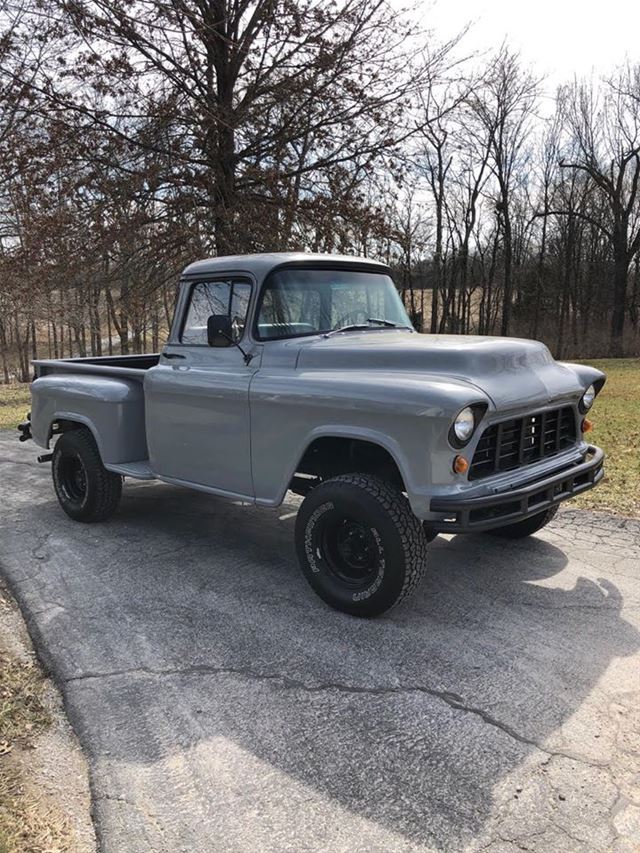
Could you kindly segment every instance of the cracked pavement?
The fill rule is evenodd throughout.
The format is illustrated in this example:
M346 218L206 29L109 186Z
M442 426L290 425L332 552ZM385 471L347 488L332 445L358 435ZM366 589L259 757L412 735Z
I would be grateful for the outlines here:
M565 508L540 535L517 544L485 536L440 537L431 545L428 577L416 597L376 621L361 621L329 610L308 588L297 567L292 541L296 500L274 511L242 506L166 485L127 482L120 513L108 523L87 526L69 521L56 504L48 465L37 465L35 448L0 432L0 568L20 604L41 658L61 687L70 720L89 758L95 827L102 851L385 851L638 851L640 842L640 521Z

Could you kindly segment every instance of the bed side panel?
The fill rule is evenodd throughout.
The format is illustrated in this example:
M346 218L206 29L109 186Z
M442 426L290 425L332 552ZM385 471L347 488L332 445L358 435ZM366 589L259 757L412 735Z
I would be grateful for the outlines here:
M116 464L143 460L147 458L144 398L143 383L134 379L65 373L37 378L32 385L32 432L35 442L42 447L48 447L53 423L57 420L69 420L84 424L93 432L104 464Z

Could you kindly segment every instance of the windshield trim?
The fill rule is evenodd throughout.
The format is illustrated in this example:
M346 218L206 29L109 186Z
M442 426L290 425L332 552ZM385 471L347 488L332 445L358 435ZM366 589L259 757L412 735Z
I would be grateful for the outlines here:
M258 321L265 293L272 276L283 270L303 270L368 272L380 275L387 275L395 286L391 269L382 263L374 261L370 263L361 262L345 263L330 261L324 262L315 260L310 262L291 262L280 264L271 270L261 283L255 304L251 326L251 334L254 341L261 343L270 343L300 338L321 337L340 331L331 329L299 333L274 337L261 337ZM370 329L391 331L406 330L415 332L415 328L411 325L407 326L388 327L371 325ZM358 331L366 331L364 328Z

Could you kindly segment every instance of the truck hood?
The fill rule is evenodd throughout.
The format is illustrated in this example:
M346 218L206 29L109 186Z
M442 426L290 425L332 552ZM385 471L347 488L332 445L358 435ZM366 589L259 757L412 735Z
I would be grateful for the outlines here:
M297 364L298 369L377 371L387 373L419 373L432 378L454 377L465 380L489 396L497 408L502 410L531 405L545 405L556 399L579 395L583 389L576 373L569 367L556 362L545 345L537 341L498 337L418 334L402 330L377 330L339 333L328 337L310 339L302 343Z

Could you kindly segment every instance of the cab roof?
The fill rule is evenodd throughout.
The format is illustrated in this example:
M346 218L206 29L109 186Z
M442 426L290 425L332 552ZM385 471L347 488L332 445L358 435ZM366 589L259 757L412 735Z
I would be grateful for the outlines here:
M260 281L274 269L281 266L298 264L313 265L317 263L319 267L342 266L365 266L371 268L377 268L382 272L389 272L388 266L382 263L369 258L334 254L327 254L296 252L283 252L279 253L268 253L222 256L200 260L190 264L183 270L182 277L190 277L231 272L236 273L247 272L252 274Z

